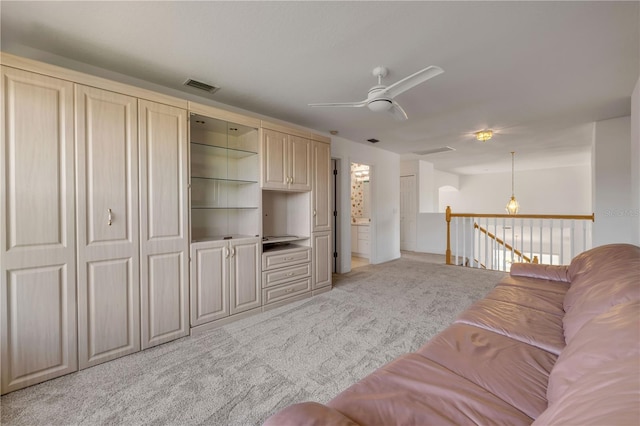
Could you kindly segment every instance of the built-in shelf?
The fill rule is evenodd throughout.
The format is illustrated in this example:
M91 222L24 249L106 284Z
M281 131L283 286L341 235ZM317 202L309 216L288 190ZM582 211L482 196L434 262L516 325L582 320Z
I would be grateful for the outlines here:
M255 180L242 180L238 179L220 178L216 177L196 176L192 176L191 179L194 179L210 181L214 181L227 184L234 184L238 185L247 184L255 184L259 183Z
M259 237L256 235L248 235L234 234L232 235L222 235L206 236L202 236L197 239L192 240L192 242L202 242L213 241L234 240Z
M195 113L190 120L191 136L191 183L190 187L191 203L191 241L211 241L224 240L226 236L241 236L254 238L260 231L260 208L261 202L259 176L259 132L258 128L233 123Z
M264 245L273 244L277 244L289 242L309 240L309 236L301 236L287 235L285 236L266 236L262 238L262 244Z
M218 152L217 156L225 157L229 158L238 159L247 157L259 154L257 152L239 149L231 148L209 144L193 141L191 141L192 146L196 146L206 147L207 149L211 149L211 152Z

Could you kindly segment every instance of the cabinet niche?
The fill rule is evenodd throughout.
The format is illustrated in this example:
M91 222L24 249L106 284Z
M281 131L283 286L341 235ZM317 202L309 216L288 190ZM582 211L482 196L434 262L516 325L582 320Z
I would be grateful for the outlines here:
M259 176L259 132L257 128L234 123L197 114L192 114L190 123L191 133L191 203L192 241L216 240L259 235L259 203L260 199Z

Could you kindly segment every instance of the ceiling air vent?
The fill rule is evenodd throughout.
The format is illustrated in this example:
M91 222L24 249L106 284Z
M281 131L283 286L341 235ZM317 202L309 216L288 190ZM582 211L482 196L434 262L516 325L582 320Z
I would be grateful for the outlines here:
M451 151L455 151L455 148L454 148L447 146L443 146L445 147L440 147L427 150L413 152L414 154L421 155L427 155Z
M379 140L374 138L371 138L366 140L371 143L375 143L379 142Z
M205 91L211 94L212 94L219 90L219 87L217 87L195 80L191 79L187 79L189 80L185 81L184 85L200 90Z

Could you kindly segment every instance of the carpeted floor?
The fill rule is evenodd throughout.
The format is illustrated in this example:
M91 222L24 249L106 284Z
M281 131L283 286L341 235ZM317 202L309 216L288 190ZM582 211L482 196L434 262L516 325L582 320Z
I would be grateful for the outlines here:
M185 338L3 396L1 419L3 425L85 424L136 425L146 424L163 425L205 424L224 425L259 425L272 413L289 404L307 400L326 402L348 386L399 355L414 350L453 321L464 308L487 293L504 273L433 264L403 254L403 258L385 264L364 266L344 275L335 276L332 291L236 322L199 336Z

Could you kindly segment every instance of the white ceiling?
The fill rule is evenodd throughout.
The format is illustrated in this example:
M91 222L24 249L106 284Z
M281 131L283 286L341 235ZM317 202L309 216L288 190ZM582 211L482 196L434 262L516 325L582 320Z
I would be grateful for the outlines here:
M240 2L0 2L2 51L18 54L43 51L178 90L189 91L182 84L189 77L221 87L212 100L325 132L338 129L340 137L365 144L369 137L381 140L376 146L401 154L403 159L420 158L433 162L438 170L470 174L511 170L510 150L516 151L517 169L576 165L590 162L591 122L630 114L630 97L640 71L640 2L624 2ZM438 65L446 72L396 97L409 115L409 121L397 122L389 114L372 112L365 108L310 108L307 103L356 101L364 99L369 88L377 83L371 70L380 64L391 70L385 81L388 85L428 65ZM491 127L498 134L487 143L475 142L472 132ZM452 146L456 151L420 157L410 153L444 146Z

